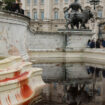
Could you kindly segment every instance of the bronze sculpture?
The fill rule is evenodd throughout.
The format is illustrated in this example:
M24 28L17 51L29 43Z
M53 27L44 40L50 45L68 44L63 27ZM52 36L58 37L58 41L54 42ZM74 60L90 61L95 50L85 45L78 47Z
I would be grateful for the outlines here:
M77 28L77 29L82 28L86 29L85 23L86 24L87 23L89 19L93 18L93 15L91 11L89 10L83 10L81 6L77 1L78 0L74 0L76 1L74 2L70 5L69 4L69 8L68 8L63 12L67 14L65 15L66 23L66 28L69 29L69 24L70 24L72 29L74 29L74 26L78 27ZM71 8L71 12L70 13L68 12ZM78 11L81 10L81 12Z

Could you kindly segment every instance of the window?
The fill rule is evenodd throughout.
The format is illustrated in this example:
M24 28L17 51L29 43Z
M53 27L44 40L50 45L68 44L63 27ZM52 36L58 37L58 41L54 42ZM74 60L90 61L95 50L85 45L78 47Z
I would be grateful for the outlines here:
M37 20L37 12L34 12L34 19Z
M54 14L54 19L58 19L58 11L55 11Z
M44 20L44 11L42 11L41 14L41 19Z
M101 18L102 18L102 10L98 10L97 16Z
M30 17L30 12L27 12L27 16Z
M101 94L101 88L99 86L97 89L97 95L100 96Z
M89 1L91 0L87 0L87 3L91 2Z
M78 2L79 2L79 0L75 0Z
M68 12L65 12L64 16L67 20L69 17Z
M55 3L58 4L58 0L55 0Z
M34 4L37 4L37 0L34 0Z
M44 4L44 0L41 0L41 4Z
M30 4L30 0L27 0L27 4L29 5Z
M68 3L68 0L65 0L65 3Z

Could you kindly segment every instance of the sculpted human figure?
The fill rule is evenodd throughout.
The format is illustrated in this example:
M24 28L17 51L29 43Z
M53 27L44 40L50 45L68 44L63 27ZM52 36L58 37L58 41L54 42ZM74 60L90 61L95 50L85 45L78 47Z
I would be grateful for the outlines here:
M76 2L74 2L70 5L68 6L70 7L65 10L66 13L69 9L72 9L71 12L75 12L78 13L80 9L82 11L83 11L81 6L77 1L77 0L74 1Z
M70 14L69 12L68 14L69 21L71 24L71 27L74 28L72 22L71 22L72 18L80 14L79 10L81 10L81 13L83 11L81 5L77 2L79 1L75 0L72 4L69 5L69 9L68 7L64 12L68 12L71 8ZM79 24L76 24L76 22L73 24L77 26L77 28L79 28ZM66 27L68 27L68 23L69 24L68 22L66 25ZM75 20L75 19L74 18L74 20ZM73 20L73 22L74 22L74 21Z
M66 25L67 30L69 28L68 25L70 24L72 29L74 29L74 26L76 26L78 30L79 26L80 23L82 28L83 27L86 28L85 24L87 23L89 19L93 17L92 13L90 12L92 11L84 10L83 10L81 6L77 1L77 0L74 1L74 2L70 4L68 8L64 11L65 14L66 12L68 16L65 16L66 22L67 20ZM70 14L68 11L71 9Z

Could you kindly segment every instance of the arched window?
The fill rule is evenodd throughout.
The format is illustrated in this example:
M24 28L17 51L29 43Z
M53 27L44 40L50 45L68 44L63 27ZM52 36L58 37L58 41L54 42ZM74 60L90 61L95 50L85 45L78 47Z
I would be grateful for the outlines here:
M58 19L58 11L55 11L54 14L54 19Z
M98 10L97 15L98 17L102 18L102 10Z
M34 0L34 4L37 4L37 0Z
M55 4L58 4L58 0L54 0Z
M44 4L44 0L41 0L41 4Z
M68 3L68 0L65 0L65 3Z
M41 11L41 19L44 20L44 11Z
M77 0L78 3L80 0Z
M30 16L30 12L28 10L27 15L29 18Z
M27 4L29 5L30 4L30 0L27 0Z
M34 20L37 20L38 19L37 15L37 11L35 11L34 14Z
M68 18L68 12L65 12L64 14L64 18ZM67 8L66 6L63 10L63 11L67 10Z
M88 4L90 0L87 0L87 2Z
M102 12L103 8L103 7L99 5L97 8L97 17L102 18L102 16L103 10Z

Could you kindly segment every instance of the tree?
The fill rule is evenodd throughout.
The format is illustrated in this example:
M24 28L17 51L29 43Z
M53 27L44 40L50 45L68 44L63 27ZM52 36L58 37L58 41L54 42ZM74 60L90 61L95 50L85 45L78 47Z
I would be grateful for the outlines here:
M15 0L3 0L3 2L7 3L8 2L15 2Z
M4 2L6 4L4 8L2 9L7 10L11 11L12 4L16 1L14 0L2 0L2 2Z

